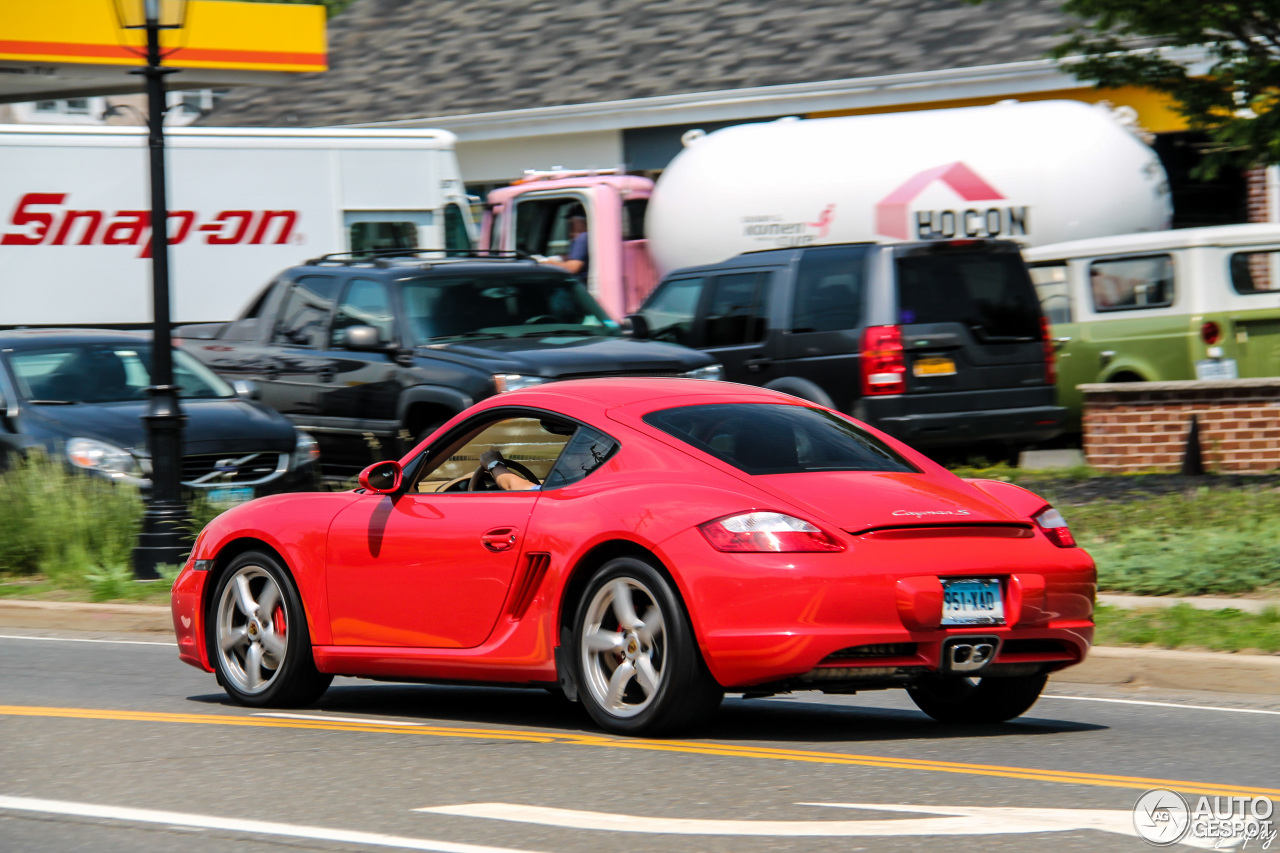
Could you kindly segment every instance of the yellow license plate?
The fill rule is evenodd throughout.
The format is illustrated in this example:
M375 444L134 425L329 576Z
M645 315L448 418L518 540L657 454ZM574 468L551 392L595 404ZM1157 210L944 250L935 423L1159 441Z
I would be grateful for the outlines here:
M927 376L936 376L955 375L957 371L954 360L949 358L933 357L935 358L921 358L916 360L913 365L913 374L918 377Z

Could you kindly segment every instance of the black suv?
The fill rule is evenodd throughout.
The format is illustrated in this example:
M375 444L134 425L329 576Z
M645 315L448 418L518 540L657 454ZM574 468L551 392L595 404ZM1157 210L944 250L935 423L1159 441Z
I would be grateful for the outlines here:
M1053 346L1033 286L1016 245L1002 240L887 244L851 244L746 253L721 263L679 270L668 275L630 321L633 335L700 348L724 366L725 379L777 389L848 413L922 449L995 444L1010 449L1049 439L1063 430L1065 410L1056 405Z
M577 279L556 268L513 257L444 257L437 253L400 250L384 257L329 255L289 269L268 286L239 319L231 323L184 326L174 332L185 349L227 379L252 380L262 402L284 414L319 441L325 476L348 478L379 458L397 457L441 423L481 399L494 394L560 379L615 376L680 376L720 379L720 370L711 357L682 346L627 338Z

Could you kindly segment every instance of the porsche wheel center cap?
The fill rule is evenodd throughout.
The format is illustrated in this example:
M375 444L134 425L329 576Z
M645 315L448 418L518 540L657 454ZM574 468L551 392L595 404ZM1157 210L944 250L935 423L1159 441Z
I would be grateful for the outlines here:
M257 637L261 631L256 619L248 621L247 631L250 637Z
M628 659L635 660L638 656L640 649L640 643L636 636L632 635L627 638L627 642L625 648L625 652Z

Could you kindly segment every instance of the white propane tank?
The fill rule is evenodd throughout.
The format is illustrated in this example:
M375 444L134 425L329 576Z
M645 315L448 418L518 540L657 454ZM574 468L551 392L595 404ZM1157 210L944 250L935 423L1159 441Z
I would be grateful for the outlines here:
M1166 174L1152 148L1137 137L1130 116L1116 115L1109 107L1073 101L1001 102L990 106L805 120L794 118L729 127L706 135L686 134L686 148L676 156L658 181L648 208L646 227L650 248L660 271L720 261L746 251L845 242L1006 237L1028 246L1171 227L1172 206Z

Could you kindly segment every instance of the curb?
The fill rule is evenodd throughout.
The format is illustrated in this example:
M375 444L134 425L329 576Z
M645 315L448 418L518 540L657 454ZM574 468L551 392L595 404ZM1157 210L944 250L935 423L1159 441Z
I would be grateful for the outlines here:
M1149 686L1169 689L1280 695L1280 656L1202 652L1116 647L1094 647L1085 662L1053 675L1052 681L1083 684ZM0 627L173 635L172 615L168 607L149 605L103 604L14 600L0 599Z
M1124 609L1144 609L1172 607L1183 603L1197 610L1220 610L1233 609L1243 612L1258 614L1269 610L1280 610L1280 599L1249 599L1197 596L1182 597L1172 596L1149 596L1110 594L1098 594L1096 603Z

